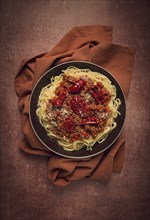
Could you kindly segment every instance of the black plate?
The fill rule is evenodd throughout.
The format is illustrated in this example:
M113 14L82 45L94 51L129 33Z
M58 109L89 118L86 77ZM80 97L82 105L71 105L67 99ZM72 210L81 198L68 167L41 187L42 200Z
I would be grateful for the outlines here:
M95 64L89 62L79 61L70 61L72 62L67 62L56 66L47 71L39 80L36 84L32 92L30 100L30 114L29 114L32 127L38 139L50 150L54 152L59 155L70 158L86 158L97 155L98 154L110 147L115 141L118 137L122 129L124 123L126 111L125 98L121 88L117 81L114 78L110 73L101 67ZM119 107L119 111L122 115L118 115L117 119L115 120L117 123L117 127L110 133L105 141L100 144L98 143L95 144L92 151L88 151L84 148L78 151L71 152L69 151L64 150L63 147L62 147L58 145L56 140L53 140L49 138L45 130L41 125L39 122L38 118L36 115L37 104L39 96L40 93L43 87L50 83L50 77L58 75L62 72L60 71L67 69L68 66L76 66L76 67L84 69L88 68L93 71L99 72L109 78L112 83L112 84L116 86L117 93L117 97L121 99L121 106Z

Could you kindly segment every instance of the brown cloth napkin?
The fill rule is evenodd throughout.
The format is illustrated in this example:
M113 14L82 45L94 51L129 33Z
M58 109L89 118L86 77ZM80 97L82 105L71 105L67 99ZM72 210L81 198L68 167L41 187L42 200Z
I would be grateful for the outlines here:
M129 91L131 76L134 60L134 50L124 46L117 45L112 43L112 26L96 25L93 26L88 26L74 27L62 38L52 50L46 53L41 54L29 59L24 60L21 65L15 78L15 90L18 96L18 103L21 116L22 129L24 134L24 139L19 143L19 147L24 151L31 154L36 154L44 156L48 156L48 178L55 184L61 186L68 185L71 181L80 179L86 177L99 180L110 180L111 178L112 172L121 172L123 166L125 149L125 140L120 136L116 142L106 151L98 155L85 160L73 159L64 158L53 153L43 146L36 137L31 127L29 120L29 101L31 92L33 87L37 81L47 70L56 65L68 61L89 61L99 65L111 72L118 81L122 87L127 98L127 96Z

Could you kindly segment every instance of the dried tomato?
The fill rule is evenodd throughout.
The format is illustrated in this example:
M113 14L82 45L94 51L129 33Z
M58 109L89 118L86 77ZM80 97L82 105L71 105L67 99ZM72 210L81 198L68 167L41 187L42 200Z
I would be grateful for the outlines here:
M63 89L59 94L59 96L57 97L52 98L51 101L52 105L55 107L61 107L62 106L65 99L66 98L67 90Z
M85 100L80 96L75 96L71 99L70 104L71 108L73 111L74 112L82 117L86 116L86 115L88 111Z
M73 85L68 88L69 93L74 94L80 93L86 83L84 80L80 79L81 80L76 81L74 85Z
M89 90L91 94L95 100L97 104L103 104L104 102L104 97L102 91L103 88L101 84L100 83L96 83L98 84L93 87L89 89L91 90Z
M75 122L73 118L72 117L68 117L67 119L66 117L64 124L64 128L66 132L71 132L75 127Z

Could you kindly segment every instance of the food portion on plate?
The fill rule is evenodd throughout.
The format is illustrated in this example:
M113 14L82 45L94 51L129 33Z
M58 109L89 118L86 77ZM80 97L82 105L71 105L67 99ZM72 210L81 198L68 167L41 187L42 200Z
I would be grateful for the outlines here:
M58 144L68 151L75 151L85 148L91 151L96 142L101 143L106 140L106 139L109 134L117 125L115 121L119 114L118 108L121 104L121 100L117 97L116 88L108 78L104 75L99 72L95 72L89 69L82 69L74 66L70 66L64 70L60 73L61 74L51 78L49 84L42 89L39 96L37 106L36 114L40 123L45 129L49 137L57 140Z

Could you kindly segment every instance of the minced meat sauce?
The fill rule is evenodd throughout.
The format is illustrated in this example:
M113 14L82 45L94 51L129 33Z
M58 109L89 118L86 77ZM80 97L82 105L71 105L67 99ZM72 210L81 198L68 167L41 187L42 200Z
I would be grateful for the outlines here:
M110 101L111 96L109 92L103 85L100 81L96 85L90 78L86 76L78 79L74 77L63 75L63 82L56 88L55 92L55 96L47 102L47 107L46 111L47 117L50 122L53 126L51 131L56 135L65 139L69 139L69 142L73 142L78 140L87 139L91 137L93 138L97 136L97 134L104 130L107 120L111 116L111 111L108 106L108 102Z

